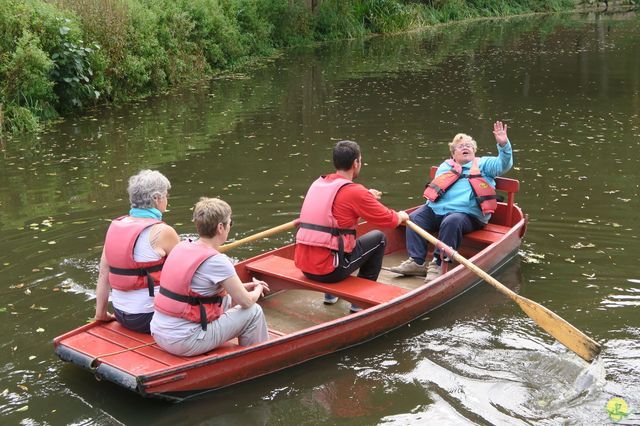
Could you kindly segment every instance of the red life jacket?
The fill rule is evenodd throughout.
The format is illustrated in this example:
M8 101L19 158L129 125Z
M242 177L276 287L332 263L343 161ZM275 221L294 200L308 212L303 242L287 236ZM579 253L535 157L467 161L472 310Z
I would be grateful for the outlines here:
M461 178L467 178L471 186L477 201L484 215L495 212L497 205L497 195L494 187L491 186L481 174L478 164L478 159L474 158L468 175L463 175L461 165L451 159L446 161L451 169L435 177L426 187L423 196L433 202L437 200L454 184Z
M148 288L150 297L154 297L154 287L159 285L160 277L165 258L148 262L136 262L133 257L134 248L139 236L144 229L164 222L154 219L132 219L128 216L122 216L112 221L106 234L104 250L107 263L109 267L109 282L111 287L118 290L127 291Z
M169 316L182 318L196 323L200 323L203 330L207 330L207 324L216 319L223 313L222 304L222 292L214 296L204 296L191 290L191 282L196 271L201 264L209 258L220 254L215 249L188 241L183 241L174 247L167 259L162 276L159 293L154 300L155 309Z
M337 192L344 186L353 182L343 178L338 178L331 181L326 181L323 175L313 183L305 196L299 219L299 228L296 235L296 243L326 248L339 252L341 257L345 252L350 253L355 246L355 238L356 232L355 227L346 229L339 228L336 220L332 213L332 208Z

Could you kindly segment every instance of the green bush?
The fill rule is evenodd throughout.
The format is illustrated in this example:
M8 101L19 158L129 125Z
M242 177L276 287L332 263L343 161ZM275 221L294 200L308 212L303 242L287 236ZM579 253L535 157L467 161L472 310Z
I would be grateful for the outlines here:
M368 33L363 20L363 15L360 11L361 1L324 0L316 15L314 25L314 32L317 39L324 40L342 38L353 38L360 37Z
M2 84L0 91L3 99L9 106L24 107L32 111L37 118L53 118L56 114L54 105L58 101L53 89L54 85L50 78L50 72L54 66L53 62L42 49L38 40L32 33L25 29L22 35L17 41L15 50L10 53L5 53L0 69L0 77ZM10 123L15 114L16 109L7 108L7 119ZM20 112L20 116L24 115Z
M313 19L309 10L300 3L296 3L290 4L288 0L263 0L258 2L257 12L264 21L269 30L270 37L274 47L287 47L308 44L314 41L313 24Z
M12 131L31 131L39 127L39 122L71 110L83 108L97 100L120 102L165 90L171 87L211 76L218 72L246 64L256 57L272 54L275 49L309 44L318 41L359 37L372 33L399 32L429 24L480 16L492 16L537 11L552 11L573 7L571 0L326 0L312 13L301 0L0 0L0 105L4 105L4 118L0 127Z
M387 33L400 31L409 28L412 18L410 9L406 6L394 0L368 0L361 3L357 8L357 15L362 16L364 23L368 30L374 33Z
M1 36L0 49L0 103L5 103L6 111L3 126L13 132L22 131L31 131L39 127L39 121L53 118L60 112L83 106L85 101L97 99L98 92L91 83L93 72L91 56L96 46L86 47L81 40L81 31L73 14L65 13L50 4L34 0L18 1L8 0L0 6L0 32Z

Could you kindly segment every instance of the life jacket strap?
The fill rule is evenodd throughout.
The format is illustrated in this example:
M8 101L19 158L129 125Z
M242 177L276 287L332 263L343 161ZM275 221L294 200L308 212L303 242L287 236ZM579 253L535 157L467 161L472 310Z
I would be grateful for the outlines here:
M166 288L161 286L159 292L163 295L171 299L194 306L198 306L200 314L200 324L203 330L207 330L207 317L204 305L207 304L215 304L222 305L222 299L219 295L207 297L197 297L174 293Z
M313 230L321 232L325 232L331 234L332 236L351 235L356 235L356 230L354 229L335 228L318 225L307 223L300 223L298 227Z
M109 272L116 275L131 276L146 276L147 281L147 285L149 292L149 297L154 297L155 291L154 293L155 284L154 280L150 273L154 272L161 271L164 265L160 264L146 268L137 268L129 269L123 268L109 267Z
M427 186L433 188L436 192L438 197L442 196L443 193L444 195L445 190L440 187L432 182L427 185Z

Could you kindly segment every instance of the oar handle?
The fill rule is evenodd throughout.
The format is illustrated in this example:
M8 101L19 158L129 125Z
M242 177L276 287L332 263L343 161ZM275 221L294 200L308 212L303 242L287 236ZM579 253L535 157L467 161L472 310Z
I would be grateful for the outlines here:
M223 245L219 247L218 252L224 252L242 245L259 239L266 238L275 234L292 229L296 226L300 219L295 219L295 220L255 234L241 239L228 244Z

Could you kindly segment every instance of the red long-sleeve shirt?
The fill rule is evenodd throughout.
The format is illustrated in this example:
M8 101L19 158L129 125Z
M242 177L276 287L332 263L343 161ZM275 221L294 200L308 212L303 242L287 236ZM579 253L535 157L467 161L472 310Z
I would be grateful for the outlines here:
M399 225L400 219L397 213L382 204L361 184L352 183L344 186L337 192L332 208L332 213L336 220L339 228L355 228L360 217L372 224L382 227L395 227ZM330 249L302 244L296 244L295 251L295 263L305 272L316 275L324 275L330 273L335 269L334 262L334 254ZM343 177L335 173L324 177L329 181Z

